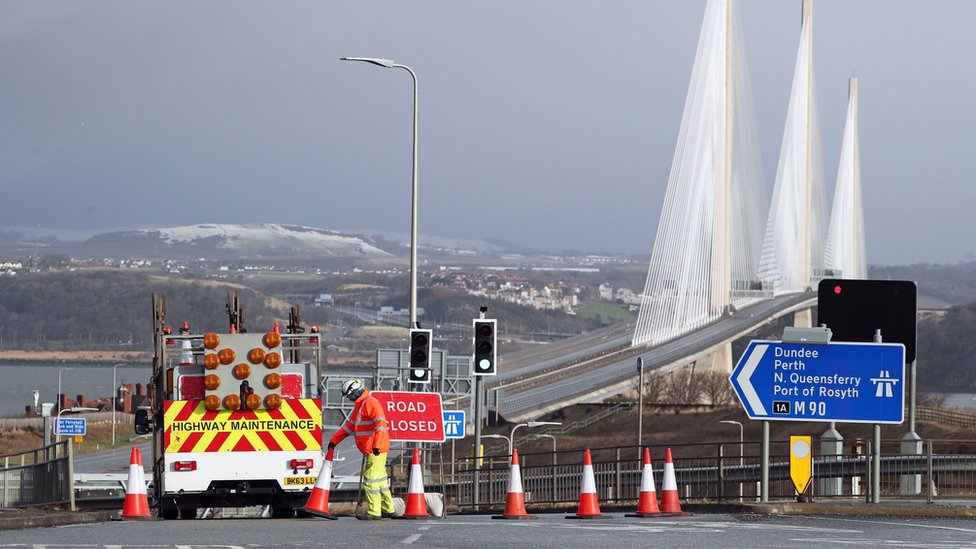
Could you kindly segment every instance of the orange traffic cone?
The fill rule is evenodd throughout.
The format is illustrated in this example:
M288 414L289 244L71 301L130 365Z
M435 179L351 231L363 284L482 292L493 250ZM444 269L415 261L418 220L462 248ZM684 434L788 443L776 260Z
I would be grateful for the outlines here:
M663 487L660 506L660 511L665 514L672 516L686 516L691 513L682 512L680 505L672 457L671 449L667 448L664 468Z
M609 517L604 517L600 511L599 507L597 494L590 450L587 448L584 455L583 474L581 479L580 500L577 514L565 517L569 519L611 518Z
M336 521L338 517L328 513L330 481L332 474L334 455L334 449L330 448L327 453L321 468L314 487L303 509L310 514L320 517Z
M406 499L405 511L402 518L414 519L425 518L429 516L427 509L426 500L422 480L422 471L420 463L419 450L415 447L409 476L407 500Z
M643 458L643 465L641 483L638 505L635 513L624 515L627 517L648 517L661 516L661 512L658 506L649 449L645 447Z
M151 514L149 510L146 484L140 450L133 446L130 457L130 464L126 492L121 517L125 519L140 520L151 518Z
M517 449L513 449L510 473L510 477L507 494L506 505L503 515L492 516L492 519L519 519L524 520L537 518L534 516L528 515L525 508L524 499L524 495L521 482L520 468Z

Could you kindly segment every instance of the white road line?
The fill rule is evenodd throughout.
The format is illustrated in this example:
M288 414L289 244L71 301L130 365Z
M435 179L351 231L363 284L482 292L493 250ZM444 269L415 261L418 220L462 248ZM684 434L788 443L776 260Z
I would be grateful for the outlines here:
M400 542L403 544L411 544L421 538L421 534L414 534L410 536L409 536Z
M829 520L860 523L871 524L879 524L917 528L925 528L973 533L976 533L976 529L935 525L931 525L912 523L877 521L872 521L860 519L848 519L832 517L805 517L820 520Z

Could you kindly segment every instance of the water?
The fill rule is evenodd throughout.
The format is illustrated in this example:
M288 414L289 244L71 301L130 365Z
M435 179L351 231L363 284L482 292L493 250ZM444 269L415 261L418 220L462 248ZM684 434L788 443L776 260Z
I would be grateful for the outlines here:
M112 396L113 366L98 366L68 363L61 365L17 366L0 366L0 376L3 381L0 385L0 417L24 417L25 406L33 404L33 391L38 390L40 394L39 402L56 402L58 390L58 376L61 371L61 389L72 401L80 394L89 399ZM151 366L147 365L126 365L115 368L117 386L123 383L141 383L147 386L151 373Z

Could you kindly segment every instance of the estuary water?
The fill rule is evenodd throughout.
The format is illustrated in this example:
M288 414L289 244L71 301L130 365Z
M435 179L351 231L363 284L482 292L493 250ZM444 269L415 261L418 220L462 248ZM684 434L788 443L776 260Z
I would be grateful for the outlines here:
M56 402L58 390L58 377L60 372L62 392L68 395L73 400L80 394L89 399L112 396L113 366L65 363L60 364L23 366L17 365L0 365L0 417L24 417L25 407L33 403L33 390L39 390L39 402ZM117 386L126 383L147 385L151 374L151 366L147 364L125 364L115 368Z

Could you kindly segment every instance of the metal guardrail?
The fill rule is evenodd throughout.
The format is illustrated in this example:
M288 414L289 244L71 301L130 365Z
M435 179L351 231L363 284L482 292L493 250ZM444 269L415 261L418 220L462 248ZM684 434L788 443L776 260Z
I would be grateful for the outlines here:
M881 496L915 499L976 499L976 441L946 440L925 440L922 454L901 453L901 441L884 441L881 462ZM729 443L672 445L676 481L681 499L693 501L759 500L761 470L757 442L746 442L743 447L756 451L739 455L740 443ZM578 503L582 468L582 450L519 454L526 505L547 506ZM870 441L844 455L813 454L813 479L808 490L808 497L870 500ZM631 504L637 501L641 480L642 461L637 447L591 448L595 483L600 500L612 504ZM482 458L479 473L479 509L501 509L505 504L510 473L510 455L491 455ZM455 474L431 479L432 484L455 498L460 508L474 508L474 458L461 459ZM788 441L771 442L769 495L771 499L794 499L796 494L790 479ZM663 447L651 447L656 487L663 487Z
M23 507L67 503L73 508L74 504L71 467L72 451L71 442L67 440L30 451L0 456L2 463L0 470L0 507Z

